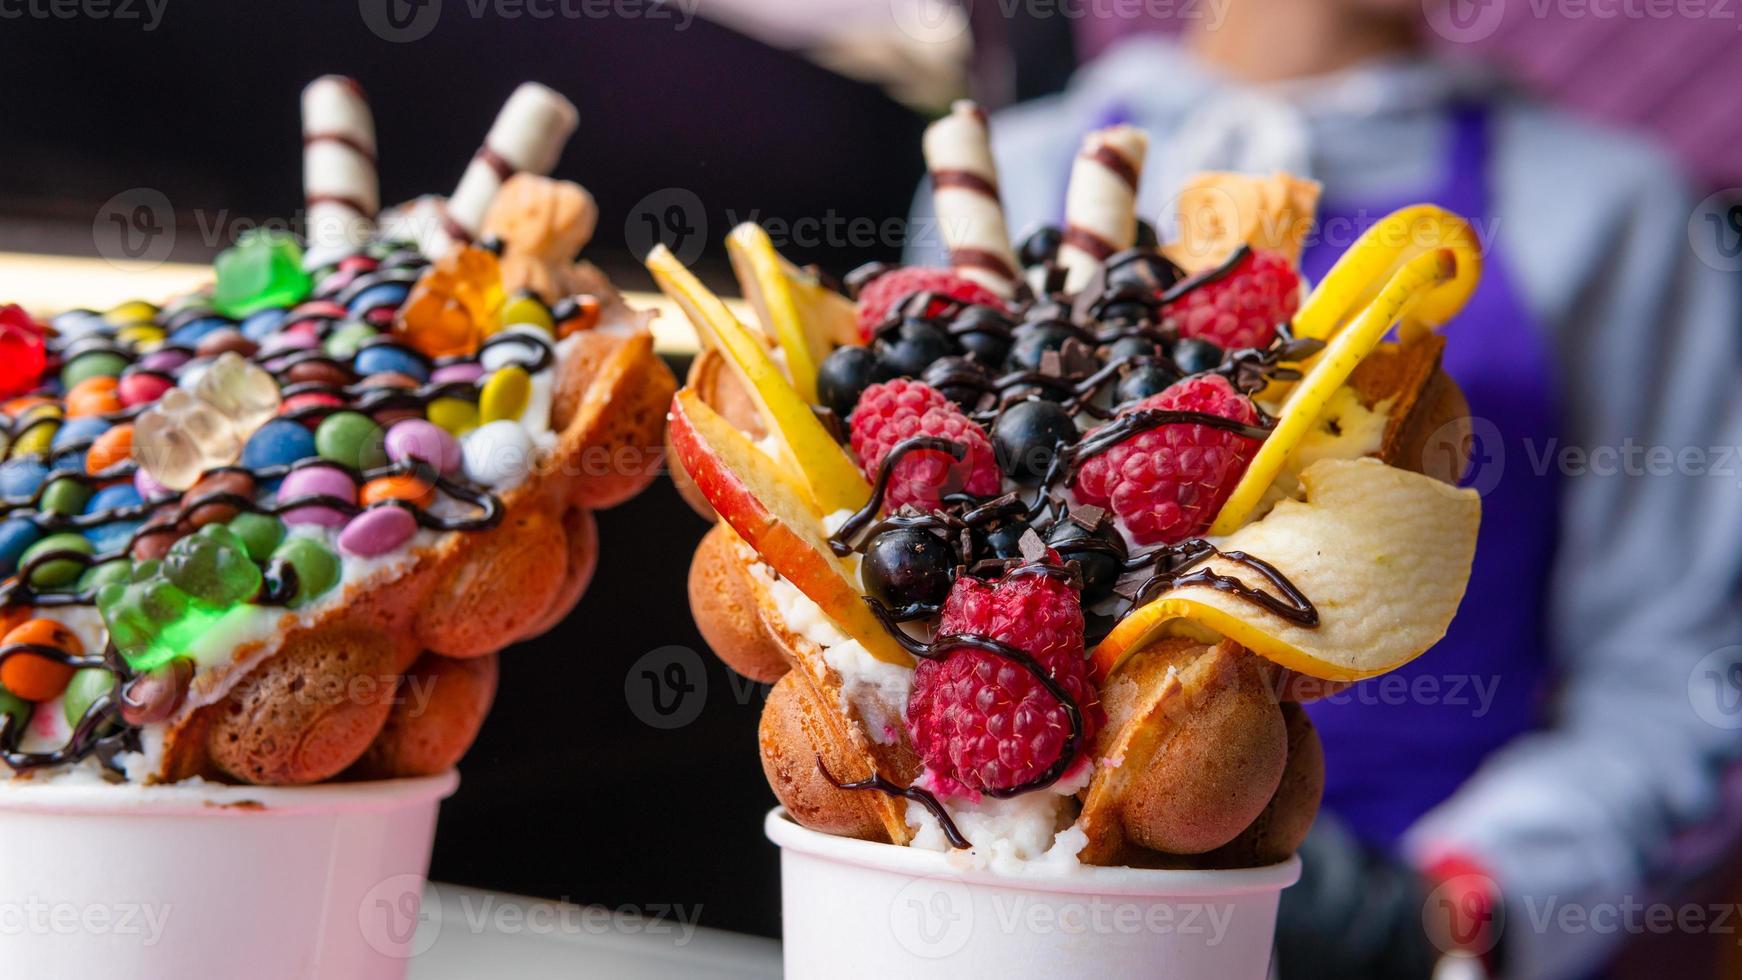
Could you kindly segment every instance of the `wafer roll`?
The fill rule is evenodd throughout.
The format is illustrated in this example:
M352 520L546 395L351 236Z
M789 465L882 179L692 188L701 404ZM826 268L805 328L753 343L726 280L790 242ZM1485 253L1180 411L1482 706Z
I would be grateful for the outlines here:
M1014 294L1019 266L1010 242L1001 206L985 113L971 101L959 100L948 115L930 125L924 135L923 150L932 183L935 213L954 271L1006 298Z
M1136 194L1147 147L1147 137L1139 130L1124 124L1089 133L1073 165L1066 196L1065 227L1058 260L1066 270L1065 291L1073 294L1085 287L1108 256L1133 246L1136 239Z
M337 75L325 75L311 82L302 92L303 149L303 178L309 255L327 257L361 246L372 232L379 205L375 128L363 91L354 79Z
M577 110L567 99L547 87L534 83L523 83L507 100L446 204L445 218L438 227L422 229L427 238L419 242L427 256L441 255L452 241L470 242L480 231L486 212L504 183L517 172L550 173L578 122Z

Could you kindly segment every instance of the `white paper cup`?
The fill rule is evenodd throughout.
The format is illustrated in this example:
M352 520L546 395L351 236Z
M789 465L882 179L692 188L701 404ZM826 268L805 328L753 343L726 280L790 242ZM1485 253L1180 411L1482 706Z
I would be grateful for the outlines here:
M1160 977L1169 980L1263 980L1267 976L1280 891L1299 879L1299 858L1269 867L1228 871L1174 871L1084 866L1065 873L1008 875L956 868L943 853L835 837L801 828L778 807L765 820L765 834L781 847L784 961L788 980L850 976L910 978L1021 977Z
M291 787L105 785L95 781L0 782L0 974L42 978L352 978L380 980L403 977L416 927L440 800L453 793L459 778L452 772L428 778Z

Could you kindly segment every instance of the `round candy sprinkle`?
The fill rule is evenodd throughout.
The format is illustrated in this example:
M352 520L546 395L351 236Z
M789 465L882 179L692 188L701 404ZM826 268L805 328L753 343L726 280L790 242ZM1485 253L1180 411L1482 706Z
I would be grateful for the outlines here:
M296 363L283 373L287 384L298 384L313 383L332 386L344 386L352 380L351 373L334 361L322 358L313 358Z
M521 325L533 326L548 336L554 334L555 325L549 309L536 296L529 293L519 293L504 306L501 313L501 321L505 326L505 330Z
M222 317L205 317L192 320L171 332L168 339L177 346L196 346L213 333L230 327L232 322Z
M122 376L118 383L117 392L122 406L129 407L154 402L174 385L173 381L159 374L141 371L132 371Z
M168 496L174 493L171 489L157 481L146 469L141 468L135 471L133 482L134 487L145 500L157 500Z
M140 727L165 721L172 716L184 697L191 682L194 671L192 662L183 658L176 658L157 666L128 682L122 692L121 713L123 720L131 725Z
M183 494L181 503L184 508L190 507L195 501L221 495L231 495L252 499L255 491L255 480L249 473L239 469L227 469L207 473ZM188 510L185 521L196 529L209 524L227 522L238 514L239 507L232 503L213 502Z
M104 330L108 326L100 315L88 310L74 310L60 314L52 319L51 324L63 341L68 341Z
M258 351L258 344L233 327L225 327L207 334L196 344L196 354L200 357L216 357L225 353L234 353L248 358Z
M337 557L312 538L294 534L286 538L272 553L272 559L285 561L294 568L297 578L297 589L289 604L294 607L302 605L318 597L333 587L339 579L340 567Z
M310 334L299 332L280 331L269 335L261 341L260 354L269 355L290 351L314 349L319 347L319 339Z
M359 493L359 502L366 507L386 500L401 500L426 508L435 498L434 486L415 475L406 474L373 479L364 484Z
M15 439L11 451L13 458L46 455L50 448L53 437L60 427L56 422L33 422L26 425L20 435Z
M0 665L0 686L20 698L38 703L54 699L66 688L75 668L33 653L25 653L10 658ZM52 648L72 656L83 656L84 648L77 634L59 622L45 618L29 619L8 631L0 641L0 646L28 645Z
M138 324L123 328L116 333L116 341L141 349L155 346L165 340L165 332L160 328L147 324Z
M422 360L403 348L387 343L378 343L363 348L357 352L353 365L358 374L367 375L390 372L405 375L420 383L429 377L429 369Z
M367 416L351 411L342 411L331 414L318 425L314 436L317 452L321 457L359 471L365 471L385 464L384 437L380 426Z
M118 386L117 378L103 376L86 379L67 392L65 397L66 411L69 417L80 417L101 415L118 411L124 407L123 403L117 392Z
M517 422L500 420L487 423L467 434L462 443L465 475L474 482L486 486L496 486L521 479L530 471L533 460L533 445L530 436Z
M121 303L107 311L103 316L111 325L122 326L138 322L150 322L159 309L151 303L141 300L133 300Z
M496 371L485 380L479 399L479 411L481 420L485 423L518 419L529 403L531 392L530 376L520 365L508 365Z
M132 563L123 557L90 567L81 576L78 583L79 590L95 592L112 583L126 584L131 578Z
M85 455L85 470L92 474L102 474L126 462L131 456L134 426L130 421L113 427L96 437Z
M345 324L329 334L323 344L325 352L336 359L349 360L353 358L367 341L378 335L378 331L367 324L353 321Z
M439 426L428 421L414 419L396 423L387 433L385 446L388 457L396 463L415 458L427 462L443 475L449 475L457 471L464 462L460 445L453 435Z
M50 481L44 489L37 507L44 512L70 516L82 512L93 491L81 481L69 478L59 478Z
M350 301L348 311L351 316L360 316L373 309L384 306L397 308L403 303L409 291L409 286L403 283L386 282L365 288Z
M171 348L152 352L139 359L135 367L140 371L172 374L191 359L191 355L185 351ZM167 382L165 388L173 386L173 382Z
M133 519L110 519L98 525L84 529L83 533L97 554L106 554L120 550L126 546L143 521ZM90 497L84 508L85 514L98 514L138 506L144 501L135 487L124 483L103 488Z
M104 350L92 350L76 355L62 367L60 378L63 387L70 390L89 378L120 375L129 363L120 353Z
M271 334L276 332L286 319L286 310L278 308L266 308L249 315L240 323L240 330L245 337L258 343Z
M473 383L483 376L484 371L483 366L476 362L468 361L441 366L437 368L432 372L430 380L437 384L452 382Z
M280 501L289 501L312 496L332 497L349 504L356 504L357 487L345 472L335 467L317 465L304 467L292 471L282 481L277 496ZM341 527L349 520L345 513L328 506L312 505L293 508L280 516L287 525L314 524L329 527Z
M85 569L83 563L70 559L56 559L40 563L30 575L29 582L34 587L44 589L55 589L74 583ZM62 532L45 536L26 549L20 559L20 567L27 565L40 556L53 552L72 552L88 556L94 553L91 543L79 534Z
M363 557L377 556L395 550L411 538L417 529L416 519L408 511L398 506L389 505L370 508L352 520L339 535L338 546L346 553Z
M33 459L12 459L0 465L0 497L15 499L28 498L35 494L48 475L48 468L43 462Z
M229 523L230 529L242 543L250 558L257 562L265 562L284 539L285 528L282 522L271 515L243 512L236 515Z
M335 395L319 391L308 391L292 395L286 398L280 406L280 415L287 416L294 415L307 409L343 407L345 403L343 399ZM325 416L325 412L317 412L301 421L311 432Z
M42 537L42 531L32 522L22 518L10 518L0 522L0 577L10 576L15 572L24 553Z
M240 459L241 465L252 470L275 466L288 465L317 454L315 437L304 425L293 420L280 418L268 421L253 433L244 447Z
M479 422L479 415L477 405L464 399L449 397L440 397L432 400L426 410L430 421L454 436L462 436L476 428Z
M66 686L63 696L63 714L69 726L77 726L92 704L100 697L114 691L116 676L104 667L87 667L76 671Z

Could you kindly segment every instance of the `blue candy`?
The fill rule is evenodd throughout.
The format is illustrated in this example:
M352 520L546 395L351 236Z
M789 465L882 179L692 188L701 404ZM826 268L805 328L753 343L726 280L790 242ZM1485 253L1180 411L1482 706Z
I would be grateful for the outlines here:
M291 464L316 454L314 435L301 423L288 419L274 419L265 423L249 438L243 449L240 461L242 466L252 469Z
M381 283L364 289L352 299L347 309L350 316L360 317L371 309L383 306L391 306L396 307L403 303L409 291L409 285L401 283Z
M221 316L195 318L178 328L168 336L169 343L181 346L195 346L202 338L215 331L232 325L233 321Z
M241 323L239 328L245 337L259 343L267 336L278 330L284 323L289 310L278 308L267 308L249 315Z
M43 463L34 459L17 459L0 464L0 497L9 498L28 498L36 493L48 474L48 467Z
M359 375L366 376L377 373L396 372L412 377L421 383L428 380L429 369L420 358L403 348L390 344L376 344L365 347L357 353L352 366Z
M0 576L10 576L15 572L19 558L29 547L42 537L42 532L31 522L18 517L0 522Z
M102 554L118 551L126 547L137 529L142 525L143 521L122 519L107 522L102 525L85 529L82 534L92 543L95 553ZM85 513L90 514L137 506L143 502L136 488L128 484L116 484L97 491L86 504Z
M109 422L94 416L84 416L67 420L57 431L51 442L51 450L61 450L76 442L85 442L96 438L111 427Z

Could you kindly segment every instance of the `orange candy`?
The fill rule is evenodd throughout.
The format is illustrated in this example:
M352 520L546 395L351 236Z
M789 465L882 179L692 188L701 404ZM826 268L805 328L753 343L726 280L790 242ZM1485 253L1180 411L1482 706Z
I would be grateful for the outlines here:
M576 296L576 309L575 314L557 325L557 337L564 338L581 331L593 329L599 321L601 310L601 303L596 297L589 295Z
M22 699L38 703L51 700L62 693L76 669L33 653L20 653L0 663L0 686ZM73 656L83 656L84 648L77 635L61 623L47 619L30 619L8 631L0 641L0 648L23 644L55 648Z
M89 473L99 474L131 458L134 426L130 422L117 425L100 434L87 451L86 464Z
M31 395L11 399L0 405L0 413L16 418L28 409L41 405L53 404L53 400L47 397Z
M394 335L431 358L474 354L486 335L498 328L501 309L505 299L498 256L488 250L467 245L453 249L428 268L414 285L393 324Z
M434 488L428 483L414 475L399 475L373 479L364 484L359 493L359 502L365 507L384 500L404 500L421 507L427 507L434 499Z
M124 408L117 393L118 380L113 377L99 376L85 379L74 386L65 396L66 413L68 417L80 417L101 415L119 411Z

